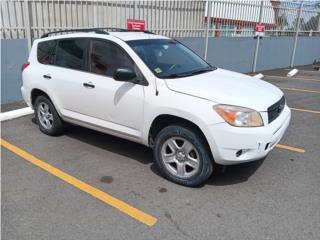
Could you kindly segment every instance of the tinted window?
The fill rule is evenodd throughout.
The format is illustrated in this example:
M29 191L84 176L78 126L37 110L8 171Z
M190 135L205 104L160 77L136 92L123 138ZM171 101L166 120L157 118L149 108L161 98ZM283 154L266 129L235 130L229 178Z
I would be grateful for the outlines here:
M51 41L47 41L38 43L37 56L39 62L43 64L54 64L54 60L55 54L56 45L57 41L53 40Z
M65 40L59 40L56 53L56 61L55 65L68 68L79 70L86 70L85 63L85 58L87 46L88 41L84 39L67 39Z
M128 56L121 48L114 44L104 41L96 40L92 40L91 44L90 55L89 60L90 58L90 71L94 73L100 74L102 75L113 76L116 69L119 68L127 68L134 69L134 64Z

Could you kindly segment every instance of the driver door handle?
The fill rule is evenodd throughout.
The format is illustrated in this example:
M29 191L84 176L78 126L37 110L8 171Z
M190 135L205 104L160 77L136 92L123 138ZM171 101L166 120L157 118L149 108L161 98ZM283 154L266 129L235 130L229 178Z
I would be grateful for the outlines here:
M51 78L50 74L46 74L42 76L44 77L42 78L50 79L51 79Z
M89 89L95 88L95 85L90 82L86 83L83 83L83 86L87 88L91 88Z

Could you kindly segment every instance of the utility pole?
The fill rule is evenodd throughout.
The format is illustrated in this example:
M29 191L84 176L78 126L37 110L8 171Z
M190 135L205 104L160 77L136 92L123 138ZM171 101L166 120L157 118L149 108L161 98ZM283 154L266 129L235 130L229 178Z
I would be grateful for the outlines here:
M212 3L210 0L208 1L207 2L207 12L206 10L207 16L207 21L205 40L205 44L204 59L207 60L208 50L208 45L209 35L211 19L212 7Z
M320 13L318 13L318 26L317 31L319 31L320 33Z
M260 36L257 36L257 40L256 43L254 59L253 64L252 72L256 72L256 68L257 64L258 56L260 41ZM262 18L263 12L264 1L262 0L261 0L260 7L259 20L259 24L263 23L262 22Z
M303 0L301 0L300 6L298 12L296 27L295 38L293 48L292 54L291 58L290 67L293 67L294 66L294 62L296 50L298 38L300 25L301 13L303 5Z

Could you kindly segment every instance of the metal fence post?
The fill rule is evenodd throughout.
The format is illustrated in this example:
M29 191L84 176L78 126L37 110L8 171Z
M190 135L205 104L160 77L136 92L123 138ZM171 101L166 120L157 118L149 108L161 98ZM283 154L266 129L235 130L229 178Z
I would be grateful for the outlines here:
M137 10L136 4L136 0L133 0L133 19L137 18L136 17L136 8ZM129 4L130 4L130 3L129 2Z
M29 6L29 2L30 1L26 0L24 2L24 10L25 8L24 14L24 18L25 26L24 24L25 30L25 35L27 39L28 51L30 52L32 44L32 40L31 23L31 18Z
M208 48L209 33L211 20L212 6L212 2L210 0L208 1L207 2L207 22L205 38L205 46L204 55L204 59L207 60Z
M254 57L253 64L252 72L256 72L256 68L257 64L258 56L260 41L260 36L257 36L256 46L255 49L255 53ZM259 20L259 24L263 23L262 22L263 8L264 2L265 1L261 0L260 7Z
M301 13L303 5L303 0L301 0L300 6L298 12L296 27L295 38L293 48L292 54L291 58L290 67L293 67L294 66L294 62L296 50L298 38L299 33L300 23Z
M93 15L94 13L93 19L93 23L94 27L101 27L99 26L98 25L98 14L97 1L95 0L96 1L92 1Z

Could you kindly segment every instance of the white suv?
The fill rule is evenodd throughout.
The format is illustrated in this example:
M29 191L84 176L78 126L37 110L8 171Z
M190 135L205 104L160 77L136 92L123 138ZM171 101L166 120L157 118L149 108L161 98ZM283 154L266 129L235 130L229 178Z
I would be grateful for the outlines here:
M23 78L22 94L27 104L35 110L35 114L40 130L47 135L57 135L62 133L67 123L75 124L137 142L154 148L154 161L164 177L174 182L187 186L194 186L204 183L212 173L216 164L228 165L256 160L265 157L279 142L290 122L291 112L285 102L284 94L276 87L264 81L245 75L213 67L189 49L176 40L146 32L132 32L124 30L108 31L101 29L79 29L67 34L51 36L46 35L34 42L28 61L22 68Z

